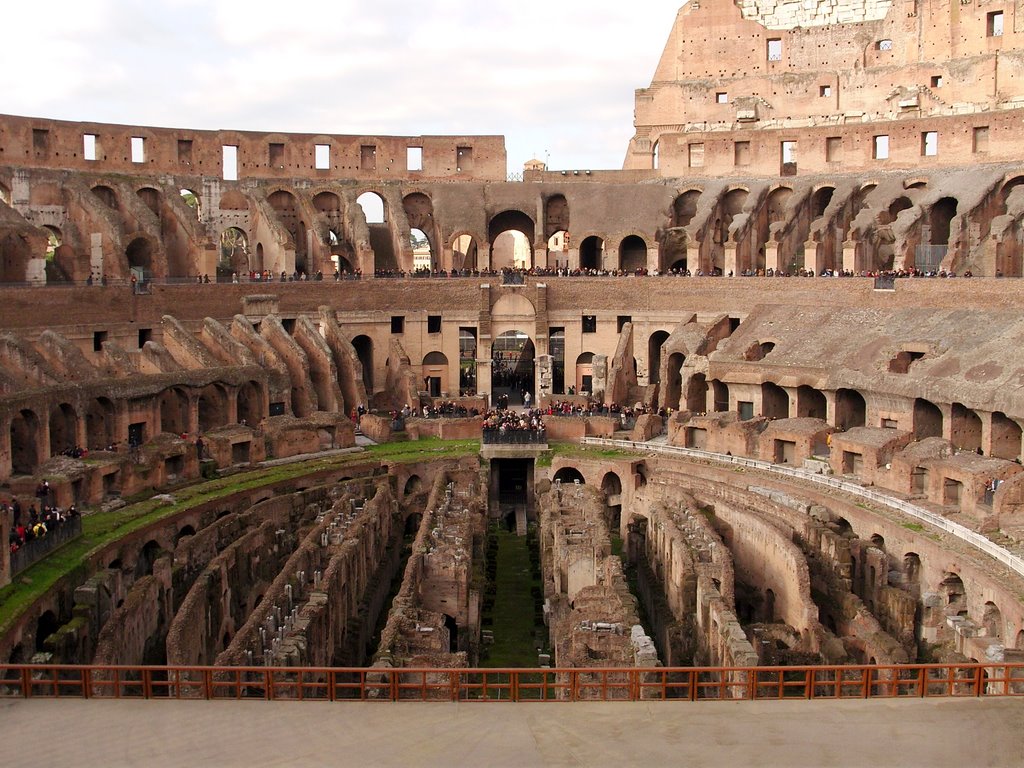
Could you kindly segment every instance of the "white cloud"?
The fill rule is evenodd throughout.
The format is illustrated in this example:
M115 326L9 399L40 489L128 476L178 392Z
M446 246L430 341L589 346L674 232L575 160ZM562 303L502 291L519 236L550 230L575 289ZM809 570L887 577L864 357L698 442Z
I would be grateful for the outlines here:
M552 168L619 168L632 130L633 89L648 85L678 6L671 0L640 0L603 9L579 0L521 0L515 5L492 6L469 0L427 0L413 5L404 0L296 0L267 7L248 0L159 0L147 3L126 0L54 1L45 5L20 4L4 13L7 45L0 50L0 65L7 74L2 109L14 113L66 119L192 127L331 133L426 134L430 133L505 134L511 172L531 156L549 150Z

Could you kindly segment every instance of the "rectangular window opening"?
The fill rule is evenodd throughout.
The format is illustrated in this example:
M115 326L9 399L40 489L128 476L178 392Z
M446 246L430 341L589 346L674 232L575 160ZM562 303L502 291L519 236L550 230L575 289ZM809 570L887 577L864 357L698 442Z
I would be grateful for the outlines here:
M235 181L238 180L238 147L234 145L222 145L222 176L223 180Z
M405 319L404 316L391 316L391 334L397 335L404 333L404 323Z
M330 145L324 144L316 144L314 153L315 167L316 170L329 170L331 166L330 155Z
M736 141L734 145L734 161L736 166L746 166L750 164L751 160L751 156L750 141Z
M889 155L889 135L878 135L873 137L873 158L879 160L884 159L888 159Z
M782 61L783 44L781 39L769 39L767 42L767 58L769 62Z
M143 137L131 137L130 143L131 151L131 163L141 163L145 162L145 141Z
M621 333L625 324L633 322L631 316L621 315L617 317L617 332Z
M989 130L988 126L981 126L973 128L973 153L984 153L988 152L989 144Z
M138 347L140 350L144 347L146 343L152 340L152 329L148 328L140 328L138 331Z
M407 170L411 172L423 171L423 151L422 147L407 147Z
M49 130L45 129L33 129L32 134L33 148L38 153L44 153L49 151L50 139Z
M943 79L941 75L936 75L931 77L931 88L938 88L942 87L943 83Z
M596 316L592 315L583 315L581 322L581 333L596 333L597 329L597 323Z
M938 135L937 131L926 131L921 133L921 152L922 156L936 156L938 149Z
M1004 28L1004 15L1003 11L995 11L987 14L987 36L992 37L1002 37Z
M832 93L831 85L820 85L819 88L819 97L830 97Z
M96 161L96 153L97 137L93 134L83 134L83 156L86 161Z
M704 164L704 143L692 143L688 145L688 163L690 168L702 167Z
M177 142L178 163L189 165L192 163L192 156L193 140L179 139Z
M826 138L826 162L838 162L842 156L842 137L835 136Z
M362 145L360 151L360 169L364 171L371 171L376 170L376 151L377 149L375 145Z
M466 146L457 147L456 160L456 168L457 172L467 172L473 170L473 148Z
M95 331L93 335L93 352L99 352L103 351L103 344L108 338L108 331Z
M442 327L442 315L428 315L427 331L432 334L441 333Z
M284 169L285 144L281 143L268 143L268 163L271 168L278 169Z
M716 92L715 99L716 103L723 104L728 103L728 96L727 92Z

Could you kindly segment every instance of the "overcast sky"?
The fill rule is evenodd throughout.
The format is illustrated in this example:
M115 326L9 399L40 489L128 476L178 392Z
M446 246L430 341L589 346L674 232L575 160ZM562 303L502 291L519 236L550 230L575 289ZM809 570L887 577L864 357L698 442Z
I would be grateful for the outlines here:
M0 112L49 118L156 126L349 134L504 134L510 172L518 171L534 155L554 169L620 168L632 133L633 90L649 83L681 0L633 0L624 3L587 0L521 0L499 4L476 0L252 0L22 0L6 3L2 15L4 43L0 48Z

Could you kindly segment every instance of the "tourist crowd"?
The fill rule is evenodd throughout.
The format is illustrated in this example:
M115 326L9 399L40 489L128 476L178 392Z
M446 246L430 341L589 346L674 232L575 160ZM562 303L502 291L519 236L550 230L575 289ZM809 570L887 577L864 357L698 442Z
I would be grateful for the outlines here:
M489 437L507 438L523 438L522 442L533 441L543 442L545 430L542 412L537 409L527 409L521 412L493 409L484 414L482 427L485 443Z
M9 549L12 554L33 541L50 535L67 522L80 514L74 504L65 510L49 502L50 488L47 482L43 480L36 492L38 503L31 503L26 511L15 496L9 504L5 502L0 503L0 511L11 514L12 525L9 536Z

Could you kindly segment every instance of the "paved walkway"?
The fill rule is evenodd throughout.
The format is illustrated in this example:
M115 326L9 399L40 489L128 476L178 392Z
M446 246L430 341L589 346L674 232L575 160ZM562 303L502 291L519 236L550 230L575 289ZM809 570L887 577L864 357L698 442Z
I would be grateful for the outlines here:
M914 766L970 768L1024 766L1024 699L966 699L919 701L628 703L606 704L503 704L341 703L3 700L0 704L0 739L8 766L247 766L425 766L499 768L503 766L646 766L743 766L800 768L806 766Z

